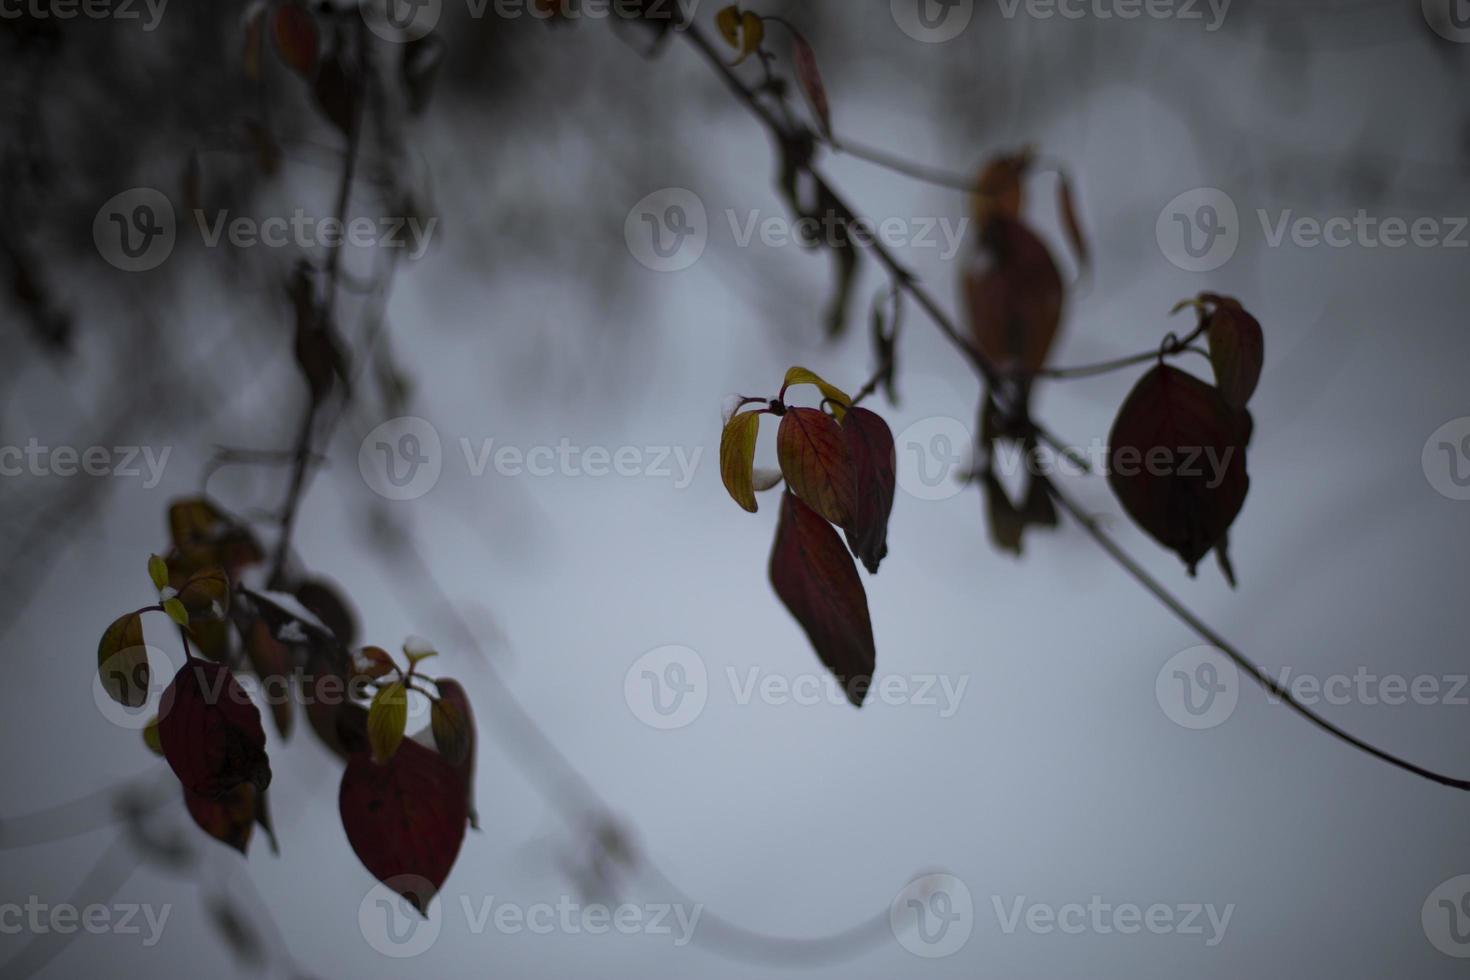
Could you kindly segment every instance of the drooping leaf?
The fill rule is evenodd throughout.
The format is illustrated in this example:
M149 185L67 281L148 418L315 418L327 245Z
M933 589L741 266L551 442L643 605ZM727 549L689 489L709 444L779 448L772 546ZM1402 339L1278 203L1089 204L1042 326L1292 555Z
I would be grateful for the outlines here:
M785 493L768 572L777 595L802 627L821 661L834 674L852 704L861 706L871 683L876 657L866 595L854 561L831 525L790 491Z
M998 156L987 163L978 177L972 203L974 220L982 236L988 233L996 220L1018 221L1021 216L1023 202L1022 180L1030 166L1032 155L1028 147L1015 154Z
M1075 203L1070 181L1065 173L1058 173L1058 207L1065 233L1080 265L1085 269L1090 263L1090 252Z
M788 408L782 418L777 437L777 454L782 473L792 491L827 520L839 526L845 526L853 516L855 490L852 465L846 440L838 423L820 410L809 408Z
M452 679L439 679L437 685L441 700L434 705L453 715L441 721L436 715L430 718L436 745L443 756L461 775L465 784L466 802L469 824L477 830L479 826L473 786L477 737L472 707L462 686ZM441 725L444 730L441 738Z
M403 682L397 681L381 688L373 698L368 711L367 732L374 760L381 763L391 758L403 741L407 718L407 693Z
M745 510L754 514L758 509L753 483L753 467L758 435L761 412L751 411L734 415L723 429L720 448L720 464L722 480L731 497Z
M287 646L273 636L268 621L259 617L248 628L245 650L254 671L261 681L264 689L273 693L269 703L277 730L283 740L289 737L293 724L293 700L290 696L291 661Z
M896 453L893 435L887 423L878 415L862 407L852 407L844 418L841 428L848 451L854 483L854 505L850 520L844 528L849 547L871 573L876 573L882 560L887 554L887 527L894 500L896 481Z
M276 7L272 17L272 35L278 51L284 63L303 78L311 78L317 66L320 39L316 20L303 4L296 2L289 2Z
M244 782L262 791L269 785L271 773L259 711L226 666L196 659L184 663L162 696L158 725L163 754L187 791L215 800Z
M190 792L186 787L183 791L187 810L197 825L209 835L245 854L256 820L256 806L257 790L250 783L240 783L215 800Z
M829 101L813 48L804 36L795 32L793 42L793 57L797 80L817 121L819 130L824 136L831 138L832 128Z
M1216 388L1173 366L1161 364L1150 370L1128 395L1114 423L1110 438L1109 484L1131 518L1163 546L1178 553L1192 574L1200 560L1221 542L1242 507L1249 488L1246 460L1247 429L1240 414L1232 411Z
M972 337L979 351L1001 369L1033 372L1043 367L1059 327L1065 289L1057 266L1045 244L1019 221L999 217L992 221L985 239L985 256L967 271L965 279L966 304L970 315Z
M1016 508L1003 484L991 469L986 469L980 475L980 487L986 510L987 526L992 544L999 550L1018 556L1022 553L1022 546L1025 523L1022 513Z
M150 578L156 589L160 591L169 586L169 571L166 563L163 558L155 554L150 556L148 563L148 570Z
M141 615L135 612L120 617L109 626L100 640L97 654L99 677L103 688L114 701L131 708L141 707L147 700L150 676Z
M380 647L374 646L362 647L354 656L352 665L353 673L358 676L369 679L375 679L380 678L393 671L396 667L390 654Z
M344 135L349 134L355 129L361 94L358 79L344 62L339 51L335 51L321 60L313 87L313 95L324 116Z
M339 589L332 583L323 579L306 579L297 586L294 592L295 598L327 628L345 649L355 647L359 629L357 616Z
M339 810L349 843L368 871L380 881L402 890L398 892L423 914L452 869L466 831L467 805L464 781L458 772L434 751L409 739L385 764L377 764L365 752L352 756L343 775L339 796Z
M830 404L835 418L840 421L851 404L851 397L841 389L829 383L814 372L799 366L794 366L787 370L783 383L783 391L792 386L803 384L810 384L818 387L826 401Z
M1264 340L1262 328L1256 318L1243 309L1236 300L1216 297L1218 301L1206 320L1210 358L1217 385L1227 404L1236 409L1244 409L1257 387L1264 362Z

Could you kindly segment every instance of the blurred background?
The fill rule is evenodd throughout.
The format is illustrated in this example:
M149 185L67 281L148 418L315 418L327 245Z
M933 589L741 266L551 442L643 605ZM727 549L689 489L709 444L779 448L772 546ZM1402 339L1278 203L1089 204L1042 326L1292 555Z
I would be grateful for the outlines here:
M268 27L254 67L246 40L277 10L172 2L61 15L63 3L4 8L0 265L5 271L0 410L3 632L9 667L0 691L0 903L169 909L158 934L28 927L0 910L0 975L435 976L1462 976L1470 935L1470 798L1356 753L1233 676L1230 709L1191 729L1165 694L1172 658L1201 644L1072 524L1029 536L1019 559L990 545L978 490L963 483L979 387L969 367L912 303L899 338L895 393L869 399L898 435L900 480L882 572L865 580L886 696L855 709L818 691L826 673L765 576L778 498L749 516L729 501L718 472L721 407L730 393L770 398L793 363L855 391L875 370L868 315L889 280L868 254L858 260L840 332L828 331L839 280L827 251L745 229L788 219L773 142L692 39L698 33L729 63L713 1L683 4L697 30L659 32L627 15L434 0L398 26L348 4L313 9L323 49L360 50L359 138L345 137L342 90L302 77ZM935 170L922 180L824 146L816 160L858 215L895 222L891 250L957 319L960 274L975 252L964 180L989 159L1031 144L1046 163L1026 183L1029 217L1070 283L1054 365L1085 364L1156 348L1177 301L1207 290L1239 297L1266 330L1248 501L1231 534L1237 590L1206 562L1197 579L1129 522L1099 476L1058 478L1149 570L1268 671L1322 684L1315 707L1362 738L1437 771L1470 776L1467 666L1470 434L1468 302L1470 12L1463 2L1207 3L772 0L742 8L783 19L812 42L840 140ZM279 857L257 840L246 860L195 829L133 719L101 707L92 651L115 615L153 601L144 563L167 545L167 504L205 490L273 541L309 394L293 348L292 275L302 260L337 274L335 310L348 378L318 411L290 559L350 603L360 644L428 638L476 706L478 817L426 925L385 928L337 814L338 761L302 726L283 742L268 722ZM1101 445L1140 368L1037 387L1035 414L1071 446ZM221 221L332 217L349 158L347 215L373 218L368 240L333 250L298 230L279 245L214 231ZM1055 207L1057 168L1069 175L1094 257L1080 275ZM695 692L687 709L659 715L642 680L676 662ZM411 434L429 466L407 485L388 480L376 447ZM1202 256L1170 232L1206 204L1226 225ZM111 215L173 231L128 255ZM663 255L639 229L681 215L690 234ZM57 447L110 450L100 473L69 471ZM769 22L770 71L791 78L790 34ZM581 914L598 902L639 924L595 933ZM1339 217L1354 222L1339 238L1314 240L1309 226ZM1129 931L1125 905L1169 919ZM1424 233L1385 245L1389 218ZM753 86L765 70L754 56L732 71ZM774 465L774 426L766 426L757 465Z

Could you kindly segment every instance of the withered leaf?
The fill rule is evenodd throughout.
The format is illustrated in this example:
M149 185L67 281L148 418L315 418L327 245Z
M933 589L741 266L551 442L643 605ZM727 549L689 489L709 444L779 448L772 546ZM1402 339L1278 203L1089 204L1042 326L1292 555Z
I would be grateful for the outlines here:
M896 453L893 435L887 423L878 415L862 407L852 407L844 417L841 428L850 459L854 485L854 505L850 519L844 529L849 547L871 573L876 573L882 560L887 554L887 527L894 500L896 481Z

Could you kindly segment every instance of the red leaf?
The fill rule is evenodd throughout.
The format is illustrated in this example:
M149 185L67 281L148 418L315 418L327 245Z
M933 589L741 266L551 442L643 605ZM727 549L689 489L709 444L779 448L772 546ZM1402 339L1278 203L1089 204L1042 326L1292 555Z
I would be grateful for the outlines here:
M456 681L449 679L439 679L436 684L442 702L434 707L442 710L434 718L433 734L440 753L460 774L464 780L469 824L478 829L478 815L475 807L473 782L477 736L472 708L463 687ZM441 719L444 707L454 713L452 722L447 728Z
M971 332L979 351L1003 370L1035 371L1043 367L1060 323L1064 291L1062 279L1048 248L1024 224L1012 219L997 216L991 223L985 237L986 258L967 272L965 279L966 300L971 320Z
M272 33L277 49L285 63L304 78L310 78L316 69L319 46L319 33L314 17L304 6L298 3L287 3L276 9L272 22Z
M190 815L198 826L211 836L245 854L257 818L256 807L257 794L254 786L248 783L241 783L218 799L210 799L184 790L185 804Z
M789 491L783 495L781 515L770 560L769 573L776 594L801 625L822 662L832 671L855 707L862 704L872 679L876 657L865 591L852 558L830 524Z
M366 752L352 756L343 775L339 797L339 809L348 840L362 863L377 879L397 891L423 914L451 871L466 830L467 804L464 782L459 773L432 750L407 739L385 764L376 764Z
M1264 359L1264 341L1262 328L1256 318L1244 310L1236 300L1221 297L1211 297L1217 304L1206 319L1210 358L1217 384L1227 403L1235 409L1244 409L1258 385Z
M227 667L195 658L183 665L161 698L158 731L163 753L187 791L215 801L245 782L262 791L269 785L271 774L259 712Z
M841 426L851 462L855 488L853 513L845 529L848 545L871 573L875 573L888 551L886 541L887 527L895 495L896 467L895 443L890 428L879 415L855 406L846 413Z
M837 422L816 408L788 408L778 429L777 444L778 459L782 473L792 491L831 523L841 526L849 522L854 511L854 479L846 441Z
M831 138L832 128L829 102L821 74L817 64L815 53L809 42L801 35L794 33L794 61L797 79L824 136Z
M1161 363L1142 377L1125 401L1112 428L1109 484L1130 516L1162 545L1179 554L1193 574L1198 561L1221 542L1243 505L1249 486L1246 464L1247 427L1242 413L1232 412L1216 388L1179 369Z

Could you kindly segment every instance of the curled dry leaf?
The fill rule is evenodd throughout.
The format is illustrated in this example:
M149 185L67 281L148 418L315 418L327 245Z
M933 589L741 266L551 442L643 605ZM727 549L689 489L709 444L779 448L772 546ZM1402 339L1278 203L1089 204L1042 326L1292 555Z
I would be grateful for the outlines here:
M160 742L166 759L186 790L209 799L218 799L242 783L249 783L262 792L270 783L271 773L259 711L230 671L223 665L196 659L186 662L166 689L161 700L158 727Z
M783 494L782 510L769 565L770 578L777 595L800 624L823 664L832 672L853 705L861 706L872 679L876 658L866 594L851 555L828 522L789 491Z
M830 139L832 135L832 127L829 100L816 58L815 51L805 37L794 31L793 54L796 77L817 122L821 134Z
M1247 424L1242 414L1232 411L1216 388L1177 368L1162 363L1149 371L1138 383L1122 405L1110 436L1109 484L1132 519L1163 546L1178 553L1193 575L1198 562L1213 548L1223 545L1225 536L1242 507L1250 485L1246 465Z
M1070 180L1065 173L1058 173L1058 208L1066 235L1080 265L1085 269L1090 261L1090 253L1075 202Z
M853 514L855 489L851 461L846 440L838 423L820 410L809 408L788 408L783 417L777 434L777 451L780 468L789 488L828 521L839 526L847 525Z
M887 527L894 499L896 480L896 456L894 438L888 425L879 415L860 407L852 407L840 425L850 460L854 485L854 504L850 520L845 527L847 541L854 555L861 560L870 573L876 573L880 563L887 554Z
M467 800L461 775L433 750L408 739L387 763L377 764L365 753L354 754L347 764L339 791L339 810L349 843L368 871L380 881L394 888L423 915L452 869L466 831Z
M746 511L755 513L758 509L753 482L753 467L759 429L760 412L751 411L734 415L723 429L720 448L720 466L722 480L731 497Z
M845 391L831 384L814 372L799 366L792 366L787 372L784 378L782 392L783 396L786 389L796 385L809 384L817 386L826 401L830 404L835 418L841 421L844 413L851 404L851 398Z
M1210 359L1218 387L1226 402L1234 409L1244 409L1257 387L1264 362L1264 338L1260 323L1235 300L1221 297L1209 297L1215 300L1215 306L1206 319Z
M140 613L130 613L116 619L104 632L98 647L98 668L101 685L113 700L130 708L142 707L147 701L150 673Z

